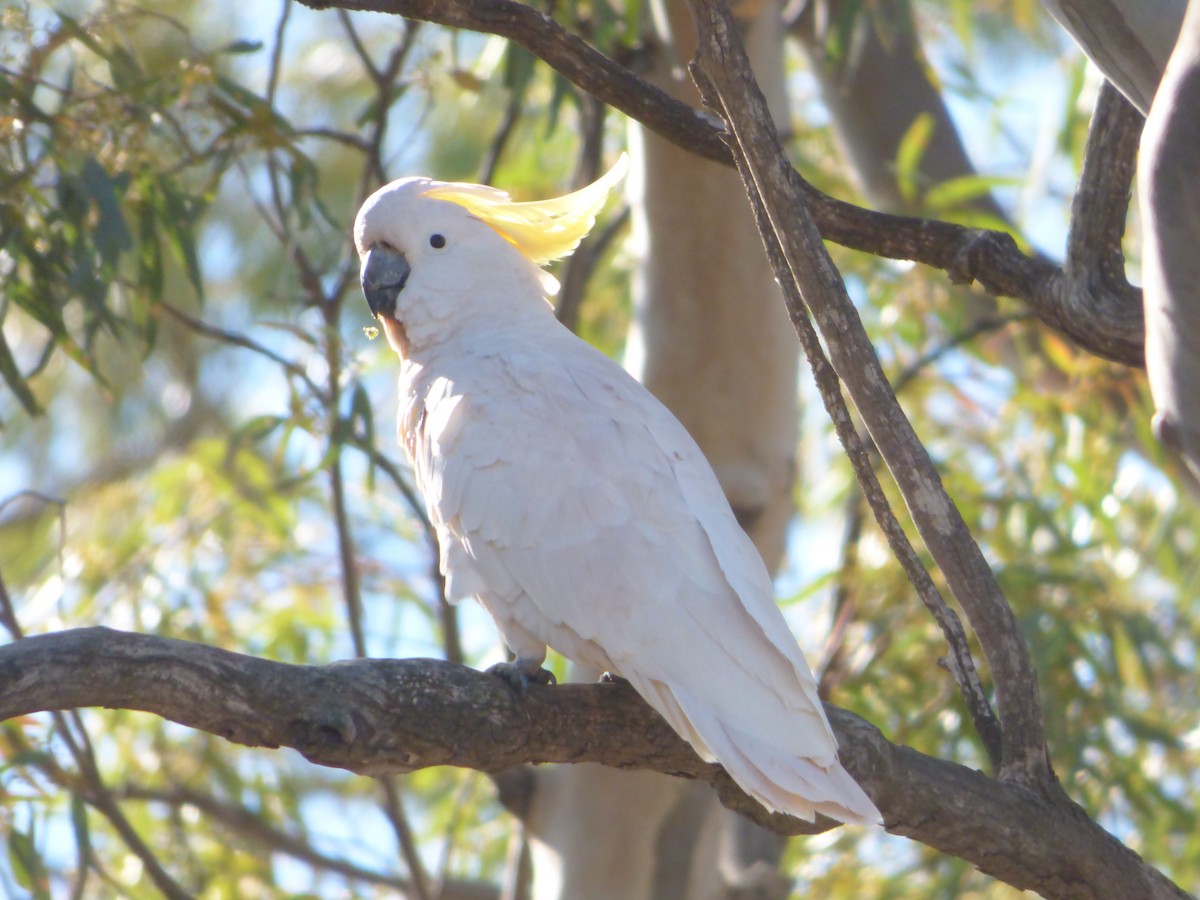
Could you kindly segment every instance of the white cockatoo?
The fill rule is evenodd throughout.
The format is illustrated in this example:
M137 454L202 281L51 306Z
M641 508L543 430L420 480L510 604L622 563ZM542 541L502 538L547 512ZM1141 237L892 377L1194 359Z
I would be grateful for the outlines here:
M878 823L881 814L841 764L813 677L773 598L772 581L756 549L739 526L711 468L694 440L667 409L621 367L559 324L547 300L558 285L540 266L574 251L627 166L624 158L590 187L557 199L520 204L495 188L410 177L391 182L366 200L353 227L364 293L389 342L401 357L399 434L438 537L449 597L475 597L488 610L516 658L504 673L512 680L538 679L548 646L580 663L624 677L705 759L718 761L744 790L767 808L811 820L816 811L845 822Z

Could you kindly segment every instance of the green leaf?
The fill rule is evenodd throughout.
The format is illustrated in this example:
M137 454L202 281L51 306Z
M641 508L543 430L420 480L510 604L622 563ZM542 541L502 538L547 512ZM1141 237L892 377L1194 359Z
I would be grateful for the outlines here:
M114 86L119 91L130 91L145 80L145 76L135 58L118 44L114 44L108 56L110 73L112 77Z
M561 110L565 101L570 100L578 106L580 100L572 82L556 72L552 75L552 92L548 110L548 118L546 130L547 136L553 134L559 121Z
M86 806L80 794L73 793L71 797L71 821L80 860L90 859L92 854L89 825Z
M53 765L55 761L53 755L43 750L33 749L26 749L18 752L9 757L5 758L0 766L0 771L15 767L26 766L40 766ZM15 724L11 721L5 725L5 729L16 728Z
M13 829L9 837L9 861L15 879L20 886L31 892L32 896L39 899L50 897L46 867L36 848L32 834Z
M1018 178L973 174L949 179L932 186L924 195L923 204L930 214L934 214L964 206L977 199L987 195L997 188L1015 186L1021 183Z
M99 162L92 156L88 156L81 167L80 180L94 202L98 215L94 236L95 247L109 268L115 268L121 252L133 249L133 240L118 201L118 190L124 191L130 177L125 172L118 181L113 179Z
M147 179L143 181L143 192L152 195L138 207L138 284L154 300L161 298L163 290L164 276L162 253L154 204L151 198L154 191L152 180Z
M863 0L847 0L838 5L833 27L829 28L826 44L826 50L832 60L840 60L846 57L853 44L854 35L860 16L864 15Z
M64 32L80 42L102 59L110 60L110 53L97 40L82 27L76 19L59 11L58 15Z
M898 188L903 199L910 204L915 203L919 197L920 165L936 127L936 121L930 113L925 112L918 115L908 129L898 145L895 165Z
M14 356L2 331L0 331L0 374L21 403L28 414L33 417L40 416L43 410L34 397L20 371Z
M245 422L231 435L230 442L231 447L239 446L245 442L258 442L263 440L287 421L285 417L268 414L264 414L250 418Z
M232 42L221 48L219 52L226 54L244 54L255 53L262 49L264 45L262 41L244 39L240 39Z
M160 222L167 235L171 245L183 264L189 281L200 299L204 299L203 281L195 241L194 229L199 215L169 176L163 175L158 178L158 194Z
M514 97L523 97L534 72L536 59L533 55L516 44L507 43L502 78L504 86L513 93Z

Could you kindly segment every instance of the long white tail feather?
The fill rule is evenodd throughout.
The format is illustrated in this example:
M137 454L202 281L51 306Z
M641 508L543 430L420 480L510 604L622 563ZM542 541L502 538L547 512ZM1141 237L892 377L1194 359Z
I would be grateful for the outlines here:
M729 775L745 792L771 811L783 812L813 822L816 811L842 822L867 825L880 823L882 817L871 800L835 757L829 760L815 760L763 741L743 729L721 722L718 710L694 697L686 689L630 674L632 686L708 761L719 760Z

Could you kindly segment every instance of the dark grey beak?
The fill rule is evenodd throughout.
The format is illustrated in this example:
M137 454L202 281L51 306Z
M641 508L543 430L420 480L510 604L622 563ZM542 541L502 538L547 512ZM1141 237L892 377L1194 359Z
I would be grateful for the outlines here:
M404 286L410 274L410 267L404 255L386 246L376 244L371 247L362 260L361 276L361 285L372 314L377 318L381 314L393 315L395 311L397 296Z

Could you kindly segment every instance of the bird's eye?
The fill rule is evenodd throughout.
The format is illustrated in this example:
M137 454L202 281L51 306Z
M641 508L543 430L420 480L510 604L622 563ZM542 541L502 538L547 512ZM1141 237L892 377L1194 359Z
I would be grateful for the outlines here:
M446 245L446 239L441 233L432 234L429 239L430 246L436 249L443 249Z

